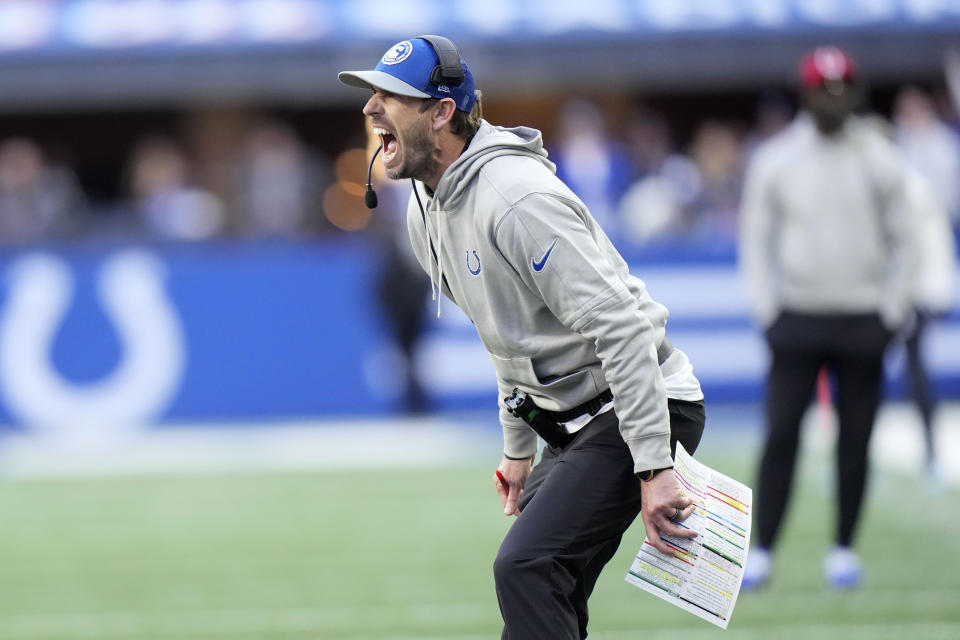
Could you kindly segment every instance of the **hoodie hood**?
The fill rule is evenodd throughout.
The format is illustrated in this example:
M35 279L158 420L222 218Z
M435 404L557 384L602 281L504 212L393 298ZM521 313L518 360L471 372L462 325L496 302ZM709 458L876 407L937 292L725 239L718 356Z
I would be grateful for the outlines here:
M535 129L521 126L509 128L494 126L484 120L467 148L456 161L449 166L442 176L435 193L435 199L445 211L453 211L457 209L460 200L472 180L488 161L498 157L509 155L518 155L534 157L544 164L551 172L556 173L555 164L548 160L548 154L544 147L541 132Z

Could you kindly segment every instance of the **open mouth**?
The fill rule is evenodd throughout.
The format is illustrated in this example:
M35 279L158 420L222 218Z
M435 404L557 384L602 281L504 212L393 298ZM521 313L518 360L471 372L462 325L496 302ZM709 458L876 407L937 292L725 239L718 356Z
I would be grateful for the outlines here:
M399 147L396 137L385 129L378 127L374 127L372 132L380 137L383 150L383 159L385 164L388 164L396 157Z

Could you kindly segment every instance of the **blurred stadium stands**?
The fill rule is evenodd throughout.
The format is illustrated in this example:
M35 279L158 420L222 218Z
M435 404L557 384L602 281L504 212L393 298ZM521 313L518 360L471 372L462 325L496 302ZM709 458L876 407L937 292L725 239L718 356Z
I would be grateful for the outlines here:
M337 70L369 67L395 40L421 33L443 33L457 41L484 91L486 116L496 124L540 127L567 176L580 190L655 296L670 306L673 341L690 353L710 402L757 400L766 358L734 271L736 211L743 164L756 144L792 117L795 61L810 47L827 41L847 48L868 80L870 106L889 118L902 86L922 86L955 139L959 120L943 64L951 47L960 46L960 2L953 0L818 1L786 0L523 2L288 0L39 0L0 2L0 332L0 425L133 424L389 414L403 406L404 356L389 340L388 319L375 304L376 279L395 214L387 203L372 215L361 205L366 157L360 95L338 84ZM448 305L441 320L428 322L413 365L437 408L493 408L493 373L468 321ZM931 331L928 350L939 391L960 398L960 313L956 309ZM891 358L890 389L896 395L903 386L898 354ZM603 161L578 167L585 150Z
M472 3L462 0L353 1L347 0L51 0L39 2L15 0L0 4L0 82L3 107L58 107L181 104L198 100L231 101L293 100L326 105L353 104L354 95L331 80L342 68L363 68L399 37L426 32L441 32L457 40L491 97L537 96L540 91L569 93L571 86L609 91L613 86L622 91L678 89L689 93L736 87L752 89L786 81L798 55L826 39L848 48L870 77L886 84L936 76L945 46L953 44L960 25L960 8L951 0L820 1L790 0L722 0L702 2L603 0L587 3L549 1Z

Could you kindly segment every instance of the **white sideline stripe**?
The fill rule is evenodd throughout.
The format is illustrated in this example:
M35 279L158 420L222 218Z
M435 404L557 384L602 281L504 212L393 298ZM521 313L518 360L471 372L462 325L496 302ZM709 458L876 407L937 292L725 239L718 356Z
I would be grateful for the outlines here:
M461 623L467 620L487 621L497 611L492 603L466 602L447 602L443 603L352 604L286 609L237 609L144 613L135 611L34 614L0 617L0 638L25 639L55 635L67 638L114 637L149 631L177 631L198 634L250 633L260 631L333 631L336 627L351 626L374 610L417 622L434 623L447 621ZM949 610L960 597L960 589L931 589L918 591L884 590L845 595L860 608L877 609L886 602L917 611L918 616L934 610ZM891 623L792 624L788 621L781 625L737 628L738 634L768 634L774 629L860 630L897 628L959 630L960 623L932 623L905 620ZM781 604L788 611L804 611L824 597L820 592L790 593ZM656 628L643 631L645 638L671 634L697 632L687 627L675 628ZM635 631L604 632L603 637L637 637ZM486 636L454 635L444 632L443 638L469 638ZM389 636L393 640L405 640L406 636ZM921 610L911 604L924 605ZM370 638L384 639L382 634ZM352 640L359 638L350 634Z
M0 478L94 476L245 471L439 468L498 459L501 452L501 433L493 415L488 424L437 417L407 419L308 421L210 427L184 425L104 434L99 440L62 433L33 433L9 435L0 442ZM917 475L923 472L923 438L918 416L909 404L887 404L880 411L872 444L872 460L882 469ZM960 404L943 405L937 415L935 429L940 459L941 481L947 486L960 487ZM831 446L832 431L815 424L819 418L815 409L808 418L808 435L812 435L813 446L826 452ZM715 417L710 429L715 433L735 426L741 429L746 425L721 422ZM751 434L761 433L762 425L751 425Z
M500 427L492 423L489 429L428 416L420 419L359 420L330 422L310 421L248 425L163 427L109 433L97 438L71 436L69 432L15 434L0 440L0 477L115 475L162 473L198 473L248 470L385 469L450 466L472 459L499 459L502 449Z

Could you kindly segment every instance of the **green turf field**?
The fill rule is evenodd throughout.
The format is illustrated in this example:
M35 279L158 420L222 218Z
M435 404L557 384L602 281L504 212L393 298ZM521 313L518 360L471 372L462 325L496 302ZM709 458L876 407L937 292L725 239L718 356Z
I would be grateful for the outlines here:
M508 523L490 486L490 468L474 467L453 470L320 472L0 481L0 639L69 639L314 638L424 638L462 640L499 637L499 618L489 566ZM836 593L822 587L820 561L829 539L833 505L824 488L829 478L821 461L806 455L796 501L787 523L775 584L764 592L741 594L728 630L724 632L627 584L623 578L642 539L642 528L636 524L606 571L592 599L591 638L816 638L922 640L960 638L960 494L927 492L911 477L875 473L859 545L868 573L864 587L856 592ZM704 454L701 459L742 480L752 479L748 460Z

